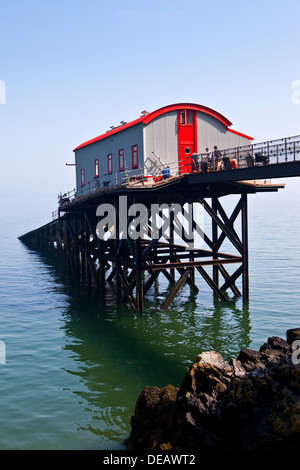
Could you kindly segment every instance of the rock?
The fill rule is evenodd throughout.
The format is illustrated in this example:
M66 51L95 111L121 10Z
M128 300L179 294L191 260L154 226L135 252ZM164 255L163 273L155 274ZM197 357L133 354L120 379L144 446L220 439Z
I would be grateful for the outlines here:
M175 413L176 409L175 402L176 404L177 393L179 389L168 384L165 388L161 389L157 387L146 386L143 390L138 399L135 408L135 414L131 419L131 425L134 432L134 441L131 439L127 441L127 450L155 450L157 449L166 450L170 446L167 440L167 436L171 431L176 419Z
M176 388L170 385L162 389L155 387L145 387L137 401L135 413L131 421L131 433L126 444L128 450L166 450L192 452L206 450L269 450L293 449L300 445L300 365L293 363L291 345L281 338L272 337L257 351L249 349L242 349L237 358L227 361L216 351L203 352L196 356L192 364L187 370L180 387Z
M296 340L300 340L300 328L293 328L295 329L291 329L287 330L286 334L287 336L287 342L290 346Z

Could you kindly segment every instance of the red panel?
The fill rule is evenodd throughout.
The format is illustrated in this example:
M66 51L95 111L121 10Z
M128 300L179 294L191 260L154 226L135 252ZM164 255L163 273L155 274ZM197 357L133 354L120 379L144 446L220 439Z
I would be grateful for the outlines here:
M193 114L192 119L189 119L188 112L185 112L185 119L180 119L182 111L178 112L178 152L179 172L180 174L191 171L191 155L195 152L196 148L197 134L196 120L195 116L196 114L194 111Z

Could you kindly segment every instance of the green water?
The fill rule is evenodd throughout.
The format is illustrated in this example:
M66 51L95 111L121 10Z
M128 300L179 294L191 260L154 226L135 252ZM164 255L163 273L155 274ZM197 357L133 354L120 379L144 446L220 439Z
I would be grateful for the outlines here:
M6 363L0 365L0 408L1 412L0 449L122 449L124 440L130 432L130 420L138 396L145 385L180 385L186 368L197 354L204 350L217 350L227 359L236 356L242 347L258 348L270 336L276 335L284 337L287 329L300 325L299 311L300 289L300 229L299 202L297 181L291 180L284 193L249 196L250 301L246 304L240 299L225 303L215 297L202 279L196 278L200 291L197 295L186 285L167 310L159 309L169 288L167 281L160 277L148 292L143 315L138 315L127 305L115 306L113 289L108 288L105 302L99 298L96 292L70 280L64 266L59 259L51 258L26 248L16 237L47 222L54 207L51 198L41 195L37 200L30 195L13 198L1 195L0 316L0 338L6 345Z

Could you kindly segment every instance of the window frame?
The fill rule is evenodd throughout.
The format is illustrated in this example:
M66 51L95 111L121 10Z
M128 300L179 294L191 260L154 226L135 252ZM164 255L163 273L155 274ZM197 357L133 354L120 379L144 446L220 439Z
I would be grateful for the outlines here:
M95 177L99 177L99 159L95 159Z
M132 146L132 168L135 169L133 168L138 168L138 145L136 144ZM136 162L135 160L136 158Z
M85 186L85 170L83 169L81 169L80 174L81 187Z
M108 174L112 174L113 170L112 157L112 153L111 153L107 155L107 162Z
M195 126L196 114L193 110L187 109L186 109L178 112L178 127L183 126Z
M124 148L120 149L119 148L118 154L119 170L119 171L123 171L125 168L125 161ZM122 166L121 163L121 158L122 160Z

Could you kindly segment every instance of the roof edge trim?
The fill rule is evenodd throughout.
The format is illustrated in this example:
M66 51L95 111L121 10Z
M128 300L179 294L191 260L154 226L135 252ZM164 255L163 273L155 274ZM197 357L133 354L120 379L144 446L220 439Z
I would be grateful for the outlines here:
M230 132L237 135L250 140L254 140L254 137L251 137L242 133L239 132L232 129L226 129Z
M132 121L120 126L118 126L110 131L108 131L94 138L83 143L76 147L73 151L75 151L83 147L85 147L96 142L100 140L102 140L108 137L124 130L137 124L141 122L143 122L144 116L143 116L139 118L133 121Z
M201 105L190 103L179 103L171 105L160 108L155 111L151 112L144 117L143 124L147 124L157 117L168 112L182 109L186 109L198 111L203 113L208 114L215 118L221 122L227 127L231 126L232 124L227 118L218 112L208 107Z
M209 115L220 121L227 128L233 124L224 116L218 112L212 109L205 106L191 103L176 103L178 104L168 105L160 108L154 111L142 116L137 119L117 127L98 136L83 143L76 147L73 151L75 151L79 149L87 146L104 139L124 130L140 123L147 124L156 118L166 113L173 111L178 111L184 109L196 111L204 113Z

